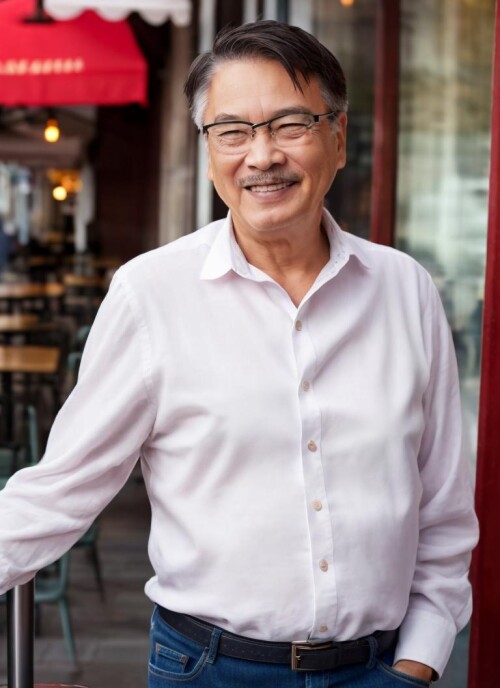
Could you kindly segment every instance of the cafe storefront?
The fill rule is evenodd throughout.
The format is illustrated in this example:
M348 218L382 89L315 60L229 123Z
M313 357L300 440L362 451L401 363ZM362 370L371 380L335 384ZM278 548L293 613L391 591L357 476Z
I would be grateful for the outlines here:
M495 392L500 386L500 370L496 354L500 316L500 287L496 276L500 252L500 6L495 0L377 0L243 0L239 17L228 15L227 3L205 0L200 3L200 49L207 49L214 32L229 20L279 19L300 26L314 34L336 54L347 75L349 103L348 161L327 197L327 206L346 230L381 243L392 245L411 254L429 270L439 289L454 338L461 378L465 439L476 484L477 507L482 526L482 540L475 553L473 572L475 610L471 626L466 632L465 646L470 645L468 673L461 643L453 660L461 667L462 683L453 683L453 688L482 688L498 684L499 657L495 644L500 606L499 568L500 492L500 411ZM198 171L198 225L225 212L204 179L205 155L200 145Z

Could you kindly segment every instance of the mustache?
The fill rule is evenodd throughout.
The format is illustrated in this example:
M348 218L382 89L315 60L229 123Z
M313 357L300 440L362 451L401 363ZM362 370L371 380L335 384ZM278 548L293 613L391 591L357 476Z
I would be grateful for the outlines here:
M237 180L237 185L243 188L256 185L263 185L285 183L291 183L300 182L301 176L295 173L277 174L261 173L263 174L250 175Z

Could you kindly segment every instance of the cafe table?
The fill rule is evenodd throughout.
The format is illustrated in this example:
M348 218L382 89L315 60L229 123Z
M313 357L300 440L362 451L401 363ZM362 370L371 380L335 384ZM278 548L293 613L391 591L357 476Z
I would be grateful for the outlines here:
M2 389L5 402L5 433L8 440L12 439L13 427L12 380L14 374L55 375L59 369L60 351L57 347L22 345L0 345L0 376L2 383Z
M0 314L0 338L9 338L13 336L26 334L38 328L40 321L39 315L35 314Z
M55 300L60 305L65 292L65 288L63 284L55 282L45 283L28 282L26 283L0 283L0 303L5 302L8 313L14 313L16 305L22 304L27 301L38 300L43 300L47 305L50 301Z
M68 288L81 289L101 289L103 286L103 280L100 276L94 275L84 275L73 273L66 273L63 277L64 286Z

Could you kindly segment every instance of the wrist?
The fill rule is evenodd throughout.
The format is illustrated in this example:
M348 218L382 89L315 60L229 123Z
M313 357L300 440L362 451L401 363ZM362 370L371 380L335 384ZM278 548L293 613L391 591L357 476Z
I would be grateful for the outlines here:
M433 679L434 673L433 669L429 666L425 664L411 660L400 660L394 665L394 669L403 673L429 682Z

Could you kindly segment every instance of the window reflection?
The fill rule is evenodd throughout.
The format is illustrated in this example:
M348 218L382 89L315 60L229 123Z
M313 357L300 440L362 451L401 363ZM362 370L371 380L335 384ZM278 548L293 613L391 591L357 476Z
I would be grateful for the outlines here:
M371 0L356 0L354 4L344 5L340 1L314 0L312 33L336 55L346 75L349 101L347 149L347 167L338 174L334 185L326 200L326 205L343 228L357 235L369 238L372 172L372 164L375 46L375 24L376 4Z
M491 102L491 73L495 1L491 0L422 0L418 3L402 0L399 160L398 169L397 245L420 261L431 273L439 289L452 331L460 370L466 435L472 458L476 448L481 330L486 244Z

